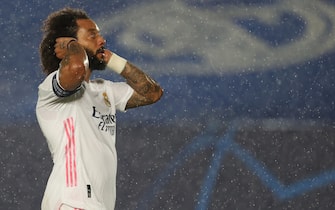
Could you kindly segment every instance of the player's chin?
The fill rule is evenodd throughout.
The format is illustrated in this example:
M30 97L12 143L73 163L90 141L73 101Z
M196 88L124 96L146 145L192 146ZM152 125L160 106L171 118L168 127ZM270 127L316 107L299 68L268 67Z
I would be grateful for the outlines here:
M106 69L106 63L104 62L100 62L102 63L96 64L94 65L92 69L91 67L91 69L99 71L102 71Z
M97 70L101 71L106 69L107 64L104 60L95 58L95 59L90 60L90 69L95 70Z

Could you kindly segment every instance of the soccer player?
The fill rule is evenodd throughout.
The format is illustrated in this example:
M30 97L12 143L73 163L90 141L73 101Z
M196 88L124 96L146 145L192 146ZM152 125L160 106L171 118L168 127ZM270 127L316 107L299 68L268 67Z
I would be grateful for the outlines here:
M121 111L154 103L160 99L163 93L162 88L149 76L127 60L105 48L106 41L101 35L98 27L85 11L78 9L64 8L49 15L44 22L43 29L44 35L40 45L40 52L42 67L47 76L39 86L36 113L39 125L47 141L54 164L44 194L41 206L41 210L63 210L67 209L104 210L111 210L115 208L117 159L115 145L116 118L115 114L117 110ZM89 80L93 70L103 70L106 68L120 74L126 82L113 82L102 79Z

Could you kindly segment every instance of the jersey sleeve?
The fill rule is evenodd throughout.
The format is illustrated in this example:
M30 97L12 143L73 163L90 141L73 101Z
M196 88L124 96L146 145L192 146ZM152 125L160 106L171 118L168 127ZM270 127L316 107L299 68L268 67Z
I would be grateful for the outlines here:
M52 77L52 84L53 92L59 97L66 97L71 95L75 93L79 90L80 90L81 86L80 86L74 90L72 91L68 91L63 88L60 84L59 79L59 69Z
M81 86L79 86L76 90L70 91L65 90L60 84L59 81L59 70L56 71L48 75L44 81L39 85L39 97L42 98L46 99L47 98L51 100L57 100L58 98L62 98L70 96L80 90Z
M115 105L116 109L120 111L124 112L126 108L126 105L128 101L132 95L134 91L127 83L123 82L109 82L108 85L108 87L113 94Z
M38 90L38 104L41 105L47 104L57 100L59 97L56 95L55 94L53 90L53 84L52 86L54 76L56 75L56 72L52 72L54 73L49 74L41 84L39 85Z

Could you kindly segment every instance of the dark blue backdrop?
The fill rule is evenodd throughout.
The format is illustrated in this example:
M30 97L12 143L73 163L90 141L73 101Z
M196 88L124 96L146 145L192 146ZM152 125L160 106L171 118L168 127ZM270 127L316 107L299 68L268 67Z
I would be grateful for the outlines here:
M269 118L321 119L333 121L334 117L334 63L333 59L335 50L334 33L333 1L308 1L303 3L286 1L208 1L201 3L194 1L165 2L107 1L92 2L88 1L30 1L8 1L1 6L1 62L0 81L1 99L0 106L3 113L0 117L2 123L25 121L35 121L34 108L37 95L37 87L43 78L39 64L38 44L41 38L40 28L42 22L50 12L65 6L84 8L98 23L107 40L108 47L134 62L154 76L165 89L165 95L162 101L149 108L142 108L140 112L135 111L125 116L120 115L121 119L148 118L160 121L191 119L195 120L212 117L230 119L238 117ZM119 80L119 77L104 73L103 77Z
M291 209L332 209L335 205L333 201L335 176L333 159L334 155L335 91L335 0L240 0L202 1L186 0L170 1L138 0L116 1L78 1L74 0L28 1L13 0L2 2L0 9L1 50L0 81L0 126L0 160L1 170L0 209L38 209L44 187L52 165L47 145L36 123L35 108L37 97L37 87L44 77L40 67L38 48L41 37L40 29L43 21L50 12L68 6L85 9L98 24L107 41L107 47L131 61L153 76L165 90L164 98L156 104L118 114L119 130L118 144L119 158L118 194L117 209ZM122 82L119 76L109 72L96 72L94 76Z

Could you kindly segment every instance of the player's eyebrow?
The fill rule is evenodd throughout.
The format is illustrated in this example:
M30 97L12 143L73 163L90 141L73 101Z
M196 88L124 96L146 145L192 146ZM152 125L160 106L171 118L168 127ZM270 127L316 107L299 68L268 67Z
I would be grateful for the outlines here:
M87 30L89 31L87 32L99 32L101 31L95 28L91 28Z

